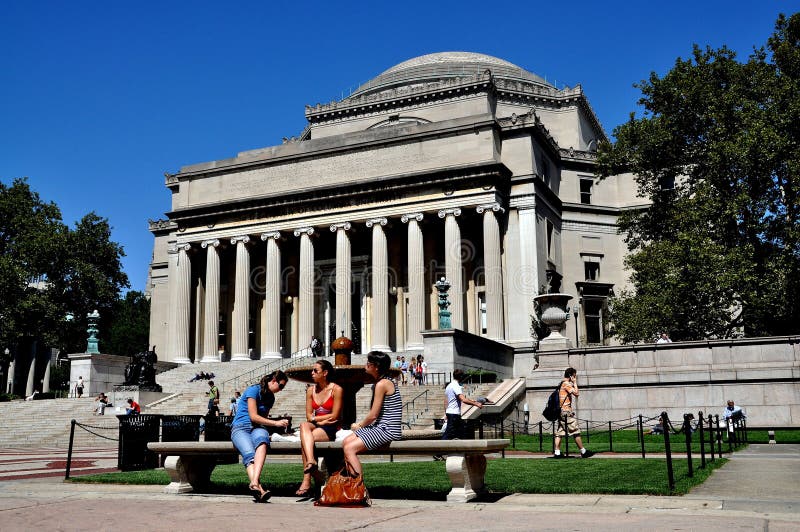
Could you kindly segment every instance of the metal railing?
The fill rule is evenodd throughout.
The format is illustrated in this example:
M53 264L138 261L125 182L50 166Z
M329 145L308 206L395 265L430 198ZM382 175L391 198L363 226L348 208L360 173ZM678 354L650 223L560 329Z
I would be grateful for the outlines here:
M425 390L417 395L409 401L403 403L402 408L404 413L403 415L404 419L403 424L407 425L410 429L412 423L419 419L420 415L429 411L428 396L429 391ZM416 410L416 402L424 397L425 405L421 413Z
M310 365L315 358L311 352L310 348L304 348L286 358L277 359L219 383L220 392L229 392L242 389L257 382L262 376L278 370L283 370L299 366Z

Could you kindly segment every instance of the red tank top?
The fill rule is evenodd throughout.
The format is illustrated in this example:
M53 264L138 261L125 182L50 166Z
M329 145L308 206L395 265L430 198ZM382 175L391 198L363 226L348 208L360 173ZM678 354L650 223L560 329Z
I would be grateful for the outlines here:
M332 413L332 409L334 404L333 394L331 393L327 400L321 405L317 404L314 398L312 392L312 408L316 415L326 415Z

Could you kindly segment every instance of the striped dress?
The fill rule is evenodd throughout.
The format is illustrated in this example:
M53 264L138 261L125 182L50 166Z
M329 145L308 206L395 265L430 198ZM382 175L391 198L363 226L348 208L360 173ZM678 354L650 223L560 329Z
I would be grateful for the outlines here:
M357 429L354 433L364 442L367 449L371 450L379 448L387 444L392 441L400 440L402 435L402 403L398 385L394 380L384 377L394 385L394 393L390 395L385 396L383 402L380 414L374 423L368 426ZM373 398L374 396L375 385L373 385Z

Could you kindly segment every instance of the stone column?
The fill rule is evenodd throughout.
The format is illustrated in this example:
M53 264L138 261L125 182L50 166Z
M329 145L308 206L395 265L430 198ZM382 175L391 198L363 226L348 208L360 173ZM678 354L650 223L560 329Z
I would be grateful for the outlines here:
M310 237L316 232L312 226L294 230L294 235L300 238L299 293L298 335L297 342L298 350L309 346L314 332L314 282L315 278L314 265L314 247Z
M464 329L463 284L461 250L461 238L460 229L456 217L461 215L461 208L439 210L438 217L445 219L445 268L447 280L451 283L450 296L451 307L450 305L452 327L458 329Z
M219 340L220 268L218 249L220 243L218 239L201 241L201 247L206 249L206 282L202 350L202 362L220 362L220 357L218 348Z
M487 337L496 340L504 340L503 302L500 234L499 225L495 213L504 211L497 202L478 206L476 210L479 214L483 214L483 237L486 305L487 311Z
M352 276L351 267L351 243L347 233L351 228L350 222L330 224L330 230L336 233L336 268L335 272L336 292L336 314L335 319L336 325L335 336L343 335L350 338L352 334L351 329L352 312L351 305L351 280Z
M30 364L28 368L25 396L30 396L34 391L38 391L35 380L37 359L36 355L38 350L38 342L34 341L31 346L30 353L29 351Z
M281 232L262 233L261 239L267 242L265 297L265 329L264 333L265 343L264 352L261 358L278 358L282 356L281 349L280 329L281 309L281 252L278 242L281 237Z
M425 273L424 262L424 246L423 235L419 224L423 219L423 213L412 213L401 216L401 221L408 224L407 274L408 278L408 303L407 314L408 320L406 325L408 342L406 348L410 350L423 350L421 331L425 329L425 294L424 277Z
M170 361L183 364L192 363L189 357L190 335L190 315L191 293L190 289L191 279L191 262L188 254L191 244L187 243L183 243L175 245L175 278L170 281L175 283L174 321L170 325L173 351Z
M15 392L14 385L15 374L16 358L16 351L12 356L9 364L8 371L7 383L5 392L10 394Z
M231 350L232 354L231 360L250 360L248 346L249 328L248 317L249 313L250 269L249 251L246 246L250 241L250 236L244 235L231 238L231 244L236 246L235 295L233 311L232 338Z
M388 336L388 260L386 237L383 228L388 223L386 218L375 218L366 221L367 228L372 228L372 322L371 334L372 346L370 350L389 351Z

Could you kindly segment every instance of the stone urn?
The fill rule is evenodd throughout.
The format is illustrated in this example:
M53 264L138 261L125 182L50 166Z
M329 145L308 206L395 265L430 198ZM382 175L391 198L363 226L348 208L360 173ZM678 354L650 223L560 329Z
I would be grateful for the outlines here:
M538 304L541 310L541 320L550 330L550 334L539 341L539 350L548 350L567 349L572 347L570 340L563 335L562 331L566 322L569 318L569 311L566 304L574 297L568 294L558 293L552 293L548 294L544 294L534 297L534 301Z

